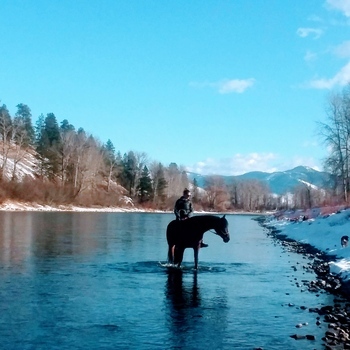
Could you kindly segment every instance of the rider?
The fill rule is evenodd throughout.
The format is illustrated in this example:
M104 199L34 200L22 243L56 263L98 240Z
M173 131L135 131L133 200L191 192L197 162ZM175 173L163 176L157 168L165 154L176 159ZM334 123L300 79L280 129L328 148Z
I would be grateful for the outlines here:
M174 211L176 218L176 220L185 220L191 217L193 212L193 208L192 203L190 198L191 196L190 189L189 191L186 187L183 192L183 195L177 200L175 204ZM208 245L203 242L201 242L201 247L208 247Z

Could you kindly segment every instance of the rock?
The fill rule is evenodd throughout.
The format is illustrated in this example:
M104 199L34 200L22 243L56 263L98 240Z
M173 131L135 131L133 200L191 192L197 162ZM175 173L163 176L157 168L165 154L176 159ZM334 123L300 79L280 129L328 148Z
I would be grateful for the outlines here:
M334 323L338 322L338 318L335 316L331 314L326 314L324 318L324 319L326 322L330 322Z
M294 334L289 337L296 339L297 340L303 339L306 339L306 337L307 336L303 335Z
M336 338L338 334L336 332L332 331L326 331L325 334L327 338L334 339Z
M311 340L316 340L316 337L313 335L306 335L306 339Z
M320 310L317 308L309 308L309 312L319 313Z

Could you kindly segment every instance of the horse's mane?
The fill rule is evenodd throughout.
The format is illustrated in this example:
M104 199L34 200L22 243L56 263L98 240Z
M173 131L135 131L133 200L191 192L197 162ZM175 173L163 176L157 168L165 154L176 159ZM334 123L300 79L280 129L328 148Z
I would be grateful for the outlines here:
M190 217L193 218L215 218L220 219L220 217L218 215L214 214L200 214Z

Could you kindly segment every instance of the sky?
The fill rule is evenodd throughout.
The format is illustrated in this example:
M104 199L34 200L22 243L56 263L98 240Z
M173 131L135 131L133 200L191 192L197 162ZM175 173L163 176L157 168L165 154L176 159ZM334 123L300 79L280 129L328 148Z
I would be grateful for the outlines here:
M239 175L251 171L271 172L288 170L300 165L322 170L327 151L319 132L319 123L326 122L326 107L330 94L340 91L350 80L350 0L169 0L165 1L115 0L0 0L0 103L6 105L13 116L19 103L27 104L31 108L34 124L40 114L54 113L59 123L66 119L77 129L81 127L103 143L110 139L121 154L132 151L146 154L150 162L160 162L166 166L173 162L199 174Z
M282 220L272 220L269 224L281 230L281 233L296 241L310 245L332 256L332 260L330 264L330 271L335 274L339 274L343 281L350 282L350 241L347 246L341 246L341 238L350 232L350 209L344 210L339 210L335 213L329 212L325 215L326 208L314 209L315 215L310 210L305 214L311 214L309 220L301 221L296 223L288 220L292 214L284 216Z

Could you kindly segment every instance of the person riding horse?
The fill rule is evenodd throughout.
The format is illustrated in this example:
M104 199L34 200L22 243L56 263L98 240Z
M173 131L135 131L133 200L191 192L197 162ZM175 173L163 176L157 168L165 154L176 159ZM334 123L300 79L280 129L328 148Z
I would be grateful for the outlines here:
M214 233L222 238L225 243L229 242L230 238L228 227L228 222L225 216L221 217L210 215L197 215L182 221L178 220L172 220L168 225L166 231L166 235L168 246L168 263L180 269L182 263L185 249L192 248L194 252L195 271L198 269L198 264L199 252L204 233L211 230L216 231Z
M191 217L193 212L193 206L190 198L191 196L191 192L186 187L183 192L183 195L176 201L174 209L174 213L176 217L176 220L185 220ZM203 242L201 242L201 247L208 247L208 245Z

